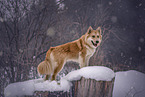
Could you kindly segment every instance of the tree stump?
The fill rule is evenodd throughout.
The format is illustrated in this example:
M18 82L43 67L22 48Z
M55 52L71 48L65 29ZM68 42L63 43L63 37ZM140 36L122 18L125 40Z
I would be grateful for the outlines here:
M57 91L52 92L48 91L35 91L33 97L112 97L114 82L115 78L112 79L112 81L97 81L93 79L87 79L83 77L82 76L81 80L80 80L73 82L73 85L69 92ZM28 97L30 96L25 96Z
M82 77L81 80L75 82L75 86L74 97L112 97L114 82L114 80L115 78L112 79L112 81L97 81L93 79L86 79Z
M36 97L70 97L70 93L69 92L57 91L52 92L48 91L43 91L45 92L41 91L35 91L33 96Z

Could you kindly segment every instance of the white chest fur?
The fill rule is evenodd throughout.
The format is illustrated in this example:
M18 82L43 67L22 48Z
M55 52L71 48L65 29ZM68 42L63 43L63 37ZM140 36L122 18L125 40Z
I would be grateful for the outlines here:
M87 54L86 55L91 57L92 55L93 57L94 52L95 54L96 49L88 48L90 47L86 46L87 50Z

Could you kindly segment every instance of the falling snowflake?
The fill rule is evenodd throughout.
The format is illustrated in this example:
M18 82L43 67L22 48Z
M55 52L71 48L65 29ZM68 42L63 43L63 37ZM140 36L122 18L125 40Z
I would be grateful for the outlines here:
M123 53L121 51L121 56L123 56Z
M112 5L112 2L109 2L109 5Z
M140 38L139 40L142 44L144 42L144 38Z
M3 18L1 17L0 16L0 21L3 22L4 22Z
M55 35L55 31L53 27L49 27L51 28L48 28L47 33L46 33L48 36L53 37Z
M2 50L1 52L0 50L0 56L4 55L3 54Z
M19 52L22 53L24 51L21 49L19 49Z
M98 4L97 7L100 8L103 6L100 4Z
M37 58L35 57L37 56L33 56L33 59Z
M142 6L141 2L139 5L140 6Z
M123 28L124 32L126 29L127 28Z
M111 19L112 22L115 23L117 22L117 17L116 16L112 16Z
M131 88L130 86L130 89L134 89L133 85Z
M141 47L138 47L138 51L141 52L142 48L141 50Z

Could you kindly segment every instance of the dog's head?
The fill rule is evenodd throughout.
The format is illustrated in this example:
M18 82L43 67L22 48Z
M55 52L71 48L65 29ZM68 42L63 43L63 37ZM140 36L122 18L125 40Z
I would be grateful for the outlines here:
M96 30L92 30L94 29L90 26L88 29L86 35L85 33L86 39L86 43L91 46L91 47L96 48L99 46L100 46L101 40L102 42L102 34L101 36L102 32L101 34L101 29L99 26Z

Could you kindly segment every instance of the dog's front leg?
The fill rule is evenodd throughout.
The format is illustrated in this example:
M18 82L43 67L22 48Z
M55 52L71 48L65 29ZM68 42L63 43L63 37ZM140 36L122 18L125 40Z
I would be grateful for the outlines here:
M88 66L89 64L89 62L90 56L86 56L85 59L85 66Z
M85 67L86 63L85 65L85 57L80 56L79 60L80 68L81 68Z
M90 56L85 56L87 57L80 57L79 59L80 63L79 61L80 65L80 68L85 67L89 65L89 62Z

